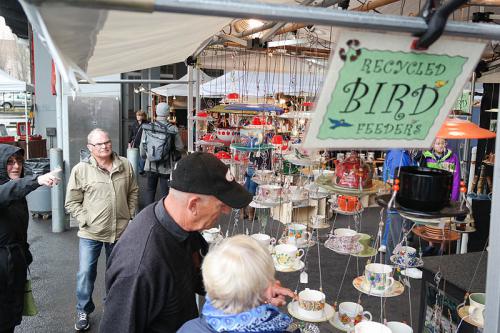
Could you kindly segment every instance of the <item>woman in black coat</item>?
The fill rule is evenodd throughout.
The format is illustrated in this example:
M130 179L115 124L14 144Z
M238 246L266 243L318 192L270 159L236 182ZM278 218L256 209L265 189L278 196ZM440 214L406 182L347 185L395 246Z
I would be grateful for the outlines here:
M58 178L52 172L41 176L36 175L23 177L23 150L15 146L0 144L0 333L14 332L14 328L21 323L24 301L24 289L28 266L32 262L32 258L27 241L27 233L29 214L25 196L41 185L51 186L57 184Z
M147 114L140 110L136 112L136 121L130 126L129 131L129 148L139 148L142 134L142 125L148 123ZM139 172L141 175L144 174L144 170L145 160L139 156Z

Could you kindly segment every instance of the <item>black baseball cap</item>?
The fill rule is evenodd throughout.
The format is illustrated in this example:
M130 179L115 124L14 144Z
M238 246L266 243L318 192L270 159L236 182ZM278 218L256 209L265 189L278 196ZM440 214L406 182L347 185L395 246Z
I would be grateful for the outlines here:
M182 192L209 195L213 195L227 205L233 208L244 208L252 201L253 197L245 188L236 181L230 171L229 167L212 154L201 152L195 152L183 158L176 163L172 170L170 184L172 188Z

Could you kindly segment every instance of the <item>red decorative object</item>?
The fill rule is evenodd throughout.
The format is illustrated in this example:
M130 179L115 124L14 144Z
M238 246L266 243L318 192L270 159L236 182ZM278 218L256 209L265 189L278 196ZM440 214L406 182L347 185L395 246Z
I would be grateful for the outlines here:
M283 144L283 139L282 135L274 135L271 140L272 144L279 145Z
M15 141L15 137L13 136L2 136L4 137L0 137L0 143L9 142L13 142Z
M226 97L227 100L238 100L240 97L238 93L228 93Z
M206 112L200 112L196 114L198 115L196 116L201 117L208 117L208 113Z
M315 104L312 102L304 102L301 104L305 107L311 107Z
M231 155L227 152L223 151L220 151L215 154L214 154L218 159L223 160L231 159Z
M260 118L258 117L254 117L252 120L252 125L262 125L262 122ZM265 125L265 122L264 123Z
M372 187L372 181L373 173L371 165L365 163L359 158L357 154L353 152L350 156L343 161L335 161L336 168L335 169L335 175L334 179L337 186L341 187L350 188L368 188Z

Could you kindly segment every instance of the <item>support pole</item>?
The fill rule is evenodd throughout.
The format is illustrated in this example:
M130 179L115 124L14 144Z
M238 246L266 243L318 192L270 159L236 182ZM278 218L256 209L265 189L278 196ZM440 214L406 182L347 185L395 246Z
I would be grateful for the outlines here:
M64 190L65 186L64 175L63 152L61 148L51 148L49 153L50 159L50 169L53 170L57 168L61 168L60 176L58 175L61 179L58 185L53 186L51 190L52 212L52 232L57 233L65 231L66 227L65 224L66 218L64 208Z
M500 161L496 161L494 165L494 175L496 175L496 179L493 184L493 191L491 207L490 228L490 239L488 253L486 288L486 299L484 327L484 332L489 333L500 332L500 289L498 286L498 279L500 275L500 244L497 240L500 233L500 209L500 180L498 176L500 173ZM495 151L495 156L500 156L500 144L496 144Z
M188 69L188 87L187 110L187 128L188 132L187 145L187 152L194 152L194 142L193 138L194 132L194 120L192 119L193 113L193 86L192 82L193 76L193 66L189 64Z
M195 67L195 85L194 89L195 99L195 108L196 112L199 112L201 108L201 98L200 94L201 78L201 70L197 67ZM193 124L193 136L194 138L198 138L199 133L197 131L199 130L196 128L197 122L192 120L191 119L191 123ZM194 151L194 146L193 149Z
M62 86L61 77L58 70L55 68L56 74L55 73L56 81L56 132L57 144L57 148L63 149L63 122L62 111L63 113L62 106Z

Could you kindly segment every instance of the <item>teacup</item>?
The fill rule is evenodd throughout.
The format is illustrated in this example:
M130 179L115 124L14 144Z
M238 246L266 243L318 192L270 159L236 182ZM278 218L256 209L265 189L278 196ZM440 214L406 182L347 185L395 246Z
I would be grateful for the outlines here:
M352 302L343 302L339 304L339 318L340 322L344 325L354 326L360 322L364 319L370 321L372 320L372 316L370 312L366 311L363 311L363 307L359 304Z
M304 255L304 249L298 249L295 245L287 244L279 244L274 248L276 262L281 266L288 268L293 268L297 263Z
M298 312L305 317L312 319L321 319L324 315L323 313L325 305L325 294L320 291L307 288L298 294Z
M307 226L302 224L293 223L288 226L288 243L295 244L303 244L308 242L311 238L311 233L307 231Z
M392 321L391 322L387 322L386 325L392 332L393 333L413 333L413 329L408 325L404 323L400 322Z
M311 217L311 223L313 227L317 227L323 225L324 225L326 217L324 216L326 215L315 215Z
M335 172L331 170L321 169L315 169L313 170L312 171L314 180L317 180L319 176L324 176L328 178L329 177L333 177L335 173Z
M276 201L280 200L282 193L282 187L278 185L270 184L266 185L259 185L257 189L257 197L262 201L267 201L267 202L271 201Z
M472 319L477 322L482 323L484 322L484 317L483 313L485 309L485 293L471 293L469 296L469 300L470 304L469 309L469 315L470 313Z
M334 230L334 245L337 250L343 252L348 253L352 252L356 244L359 237L357 232L354 230L346 228L338 228Z
M259 242L259 243L267 249L270 246L268 245L273 245L276 243L276 239L266 234L260 233L255 233L257 234L253 234L250 236Z
M289 187L290 199L296 201L304 200L308 198L308 194L303 187L295 186L291 186Z
M398 245L393 252L396 256L396 263L400 265L403 265L412 266L416 263L417 255L417 251L415 248L408 246L402 246Z
M358 197L352 196L343 195L339 195L337 198L337 203L339 210L347 212L352 212L356 211L360 209L360 203Z
M355 333L392 333L391 329L384 325L380 323L371 321L363 321L355 325Z
M385 291L391 288L395 281L392 276L392 268L390 265L375 263L370 263L365 266L365 276L364 287L366 290Z
M220 229L218 228L212 228L210 229L204 230L202 231L202 235L205 239L208 242L212 242L216 240L220 234Z
M262 126L256 126L252 127L250 124L250 126L246 126L241 129L240 130L240 136L242 143L246 146L251 147L262 144L263 143L264 135L264 130Z
M263 184L267 184L271 182L273 178L274 172L271 170L255 170L253 177L259 182Z
M216 130L216 134L219 139L226 142L231 142L237 133L237 129L233 128L217 128Z

